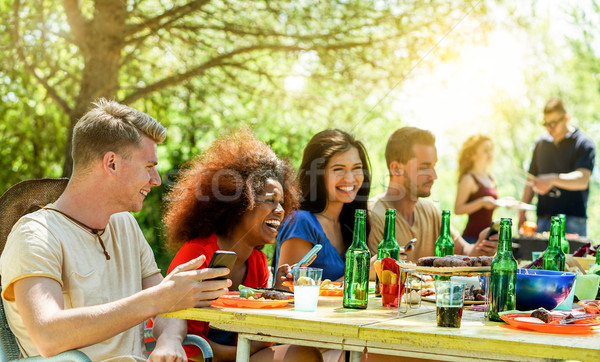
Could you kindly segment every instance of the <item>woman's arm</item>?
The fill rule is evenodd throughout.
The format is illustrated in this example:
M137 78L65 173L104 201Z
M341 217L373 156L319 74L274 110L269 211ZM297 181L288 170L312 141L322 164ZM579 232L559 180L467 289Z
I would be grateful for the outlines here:
M489 196L482 197L467 203L469 196L477 191L477 186L474 179L471 175L465 174L460 180L458 185L454 211L456 215L465 214L471 214L483 208L491 209L496 207L493 197Z
M296 237L285 240L282 244L280 250L280 254L278 262L278 267L284 264L287 264L291 266L295 264L307 253L312 249L313 245L312 243L306 240L299 238Z

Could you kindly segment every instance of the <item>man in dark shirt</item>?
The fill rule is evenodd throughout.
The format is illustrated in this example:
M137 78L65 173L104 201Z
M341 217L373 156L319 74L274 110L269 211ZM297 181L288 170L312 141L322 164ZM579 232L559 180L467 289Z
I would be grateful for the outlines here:
M586 212L589 188L589 179L593 170L595 158L595 147L593 141L578 128L569 124L569 116L564 107L562 100L558 98L552 98L546 104L544 111L544 125L549 132L539 139L534 150L529 173L535 177L530 177L529 181L524 190L522 201L528 203L532 200L535 191L538 195L537 218L537 228L538 232L550 230L550 217L562 213L566 215L566 232L583 236L587 234L586 222L587 216ZM519 226L525 221L525 211L520 211Z

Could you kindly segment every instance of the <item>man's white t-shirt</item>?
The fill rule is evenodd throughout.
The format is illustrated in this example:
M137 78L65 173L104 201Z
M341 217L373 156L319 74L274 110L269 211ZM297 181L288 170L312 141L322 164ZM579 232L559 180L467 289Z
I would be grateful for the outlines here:
M55 210L43 209L21 217L12 229L0 259L0 273L2 281L2 297L9 325L15 335L24 356L37 356L39 353L28 334L14 302L14 282L24 278L35 276L54 279L61 285L66 309L103 304L130 296L142 290L142 279L160 272L155 262L153 253L135 219L128 213L119 213L111 216L105 231L101 236L111 260L107 260L97 236ZM140 324L100 343L79 349L94 361L104 360L121 356L132 356L145 361L145 350L143 342L143 325Z

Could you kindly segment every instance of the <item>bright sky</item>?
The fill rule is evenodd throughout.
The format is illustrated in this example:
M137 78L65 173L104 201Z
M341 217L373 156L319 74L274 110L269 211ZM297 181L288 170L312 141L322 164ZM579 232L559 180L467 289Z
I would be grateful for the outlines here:
M459 57L451 61L437 65L433 69L417 73L402 86L402 90L394 96L393 109L402 116L403 120L411 125L431 130L438 135L446 130L468 130L469 134L490 131L490 120L494 111L493 101L499 93L509 92L512 97L519 98L525 95L526 89L524 74L526 64L524 43L517 40L515 36L506 31L495 31L489 37L487 44L466 45L461 51Z

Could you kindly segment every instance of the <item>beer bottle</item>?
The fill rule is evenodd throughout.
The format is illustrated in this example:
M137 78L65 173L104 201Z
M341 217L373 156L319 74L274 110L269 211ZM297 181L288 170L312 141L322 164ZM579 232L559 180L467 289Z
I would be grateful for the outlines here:
M355 220L353 238L351 245L346 252L344 289L343 306L346 308L363 309L367 309L370 260L370 253L366 244L366 211L358 208L355 213Z
M435 257L443 257L447 255L454 255L454 243L451 237L450 232L450 210L442 210L442 219L441 226L440 235L435 244Z
M570 250L570 246L569 243L566 238L565 226L566 224L566 215L564 214L558 214L559 219L560 217L561 225L561 248L564 254L569 254Z
M395 235L395 225L396 209L386 209L386 215L383 238L378 246L377 251L377 260L381 260L385 258L392 258L398 261L399 257L399 246L396 240ZM376 275L375 295L377 297L381 296L379 288L380 281Z
M565 271L565 255L561 248L561 222L559 216L553 216L551 219L551 226L548 247L543 254L542 261L542 267L544 270Z
M491 264L490 301L489 320L502 322L502 320L499 316L499 312L515 309L517 263L512 253L512 220L509 218L502 218L500 228L498 250Z

